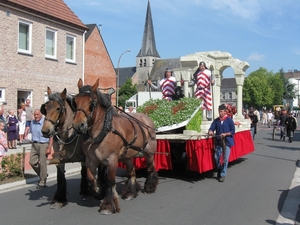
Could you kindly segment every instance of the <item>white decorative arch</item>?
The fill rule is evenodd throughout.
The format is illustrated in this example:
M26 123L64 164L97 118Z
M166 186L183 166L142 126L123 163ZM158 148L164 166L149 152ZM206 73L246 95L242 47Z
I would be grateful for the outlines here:
M185 96L193 96L193 90L188 90L188 82L191 80L193 72L197 69L200 62L204 61L209 69L213 72L215 79L215 84L212 88L213 92L213 112L215 119L218 115L217 107L220 105L220 91L223 74L224 70L229 67L233 69L236 82L237 86L237 114L235 118L241 120L243 119L242 110L242 97L243 85L246 71L249 67L249 63L240 60L232 57L230 53L226 52L214 51L207 52L199 52L181 57L180 60L182 68L174 69L173 73L177 80L178 81L184 80L184 88Z

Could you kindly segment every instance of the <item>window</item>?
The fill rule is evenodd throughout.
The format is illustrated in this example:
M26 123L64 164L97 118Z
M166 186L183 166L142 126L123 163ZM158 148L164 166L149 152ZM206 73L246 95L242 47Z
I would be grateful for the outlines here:
M0 102L5 102L5 89L4 88L0 88Z
M31 54L32 36L32 23L27 22L23 21L19 21L19 35L18 46L18 50L19 52Z
M144 67L146 67L146 59L144 59Z
M52 58L56 58L56 51L57 35L57 31L47 28L46 31L46 57Z
M222 93L222 99L225 99L225 93Z
M68 35L67 34L66 41L66 60L70 62L75 62L75 46L76 38L74 36Z
M232 92L230 92L229 95L229 99L232 99Z

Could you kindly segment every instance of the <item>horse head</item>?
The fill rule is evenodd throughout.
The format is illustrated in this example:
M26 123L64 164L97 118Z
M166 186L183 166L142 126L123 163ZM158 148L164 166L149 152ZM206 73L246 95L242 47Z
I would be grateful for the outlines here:
M58 127L64 123L66 110L65 105L66 94L67 90L65 88L60 94L58 93L52 93L51 89L48 86L47 90L48 98L49 99L46 103L42 104L40 109L41 113L45 116L44 121L44 123L42 129L42 134L46 137L50 137L54 135Z
M98 78L93 86L87 85L83 85L83 82L81 78L80 78L78 82L78 86L79 92L74 98L73 101L73 106L75 109L75 113L72 126L78 134L85 133L86 133L88 129L88 125L92 118L94 113L94 111L97 105L97 100L96 96L97 92L97 89L99 85L99 80Z
M111 107L110 95L115 92L110 89L109 94L101 93L98 88L99 84L99 80L98 78L93 86L89 85L83 85L82 79L79 79L78 84L79 92L74 98L73 105L75 109L75 113L73 123L73 127L78 134L87 133L89 127L94 125L95 121L101 123L105 115Z

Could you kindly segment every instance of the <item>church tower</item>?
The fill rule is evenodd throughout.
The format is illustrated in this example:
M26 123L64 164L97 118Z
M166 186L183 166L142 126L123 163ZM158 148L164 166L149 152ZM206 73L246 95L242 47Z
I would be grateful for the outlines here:
M145 23L143 36L142 45L141 49L136 57L136 72L138 75L138 87L145 82L148 78L148 76L151 72L151 70L155 61L155 60L160 58L160 56L156 48L154 32L152 18L151 9L149 0L148 1L147 10Z

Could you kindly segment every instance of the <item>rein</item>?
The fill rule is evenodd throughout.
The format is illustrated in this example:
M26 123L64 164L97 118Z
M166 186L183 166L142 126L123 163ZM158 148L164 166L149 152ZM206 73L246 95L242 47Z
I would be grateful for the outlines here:
M60 106L60 110L59 115L55 123L54 121L50 119L45 116L44 120L49 121L56 129L59 124L61 118L65 112L66 111L65 107L63 103L57 99L53 97L49 97L49 101L47 102L52 101L56 101ZM42 114L46 115L45 108L47 103L43 104L42 103L41 110Z
M65 133L66 133L72 129L72 127L68 128L65 130L61 132L58 132L58 129L59 123L62 117L66 111L66 109L62 100L58 98L50 97L49 96L49 100L57 102L60 106L60 110L58 118L55 123L53 120L49 119L45 116L44 120L49 121L54 127L55 132L54 133L53 135L57 141L59 146L63 145L66 146L74 142L77 137L77 140L74 148L72 154L66 159L69 159L73 157L77 148L79 139L79 136L74 130L71 136L64 141L61 139L59 135ZM66 153L66 150L61 150L58 152L54 152L54 155L58 155L61 159ZM47 103L44 103L41 108L44 110Z
M111 132L117 135L121 138L126 149L120 157L121 158L125 157L126 154L130 148L139 152L143 152L148 143L146 139L146 135L145 131L142 127L146 128L155 130L155 129L143 123L137 119L126 113L127 117L120 115L128 120L131 124L134 130L134 136L131 141L127 141L125 137L115 128L112 126L113 116L113 110L112 112L113 107L111 105L105 110L105 114L98 121L94 121L92 125L88 127L88 131L96 124L104 120L101 132L94 138L90 138L85 142L92 144L98 143L103 141L103 140L109 132ZM97 106L100 107L98 100L100 94L103 94L98 90L96 95L90 89L86 90L81 89L83 90L79 90L79 93L88 94L92 95L91 98L93 99L90 108L90 115L84 110L80 108L75 110L75 112L79 111L83 112L87 119L87 124L90 122ZM143 137L144 143L142 147L138 147L133 145L137 138L137 131L134 121L139 128L141 132Z

